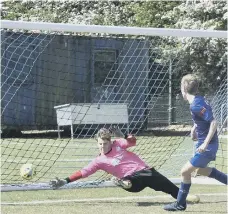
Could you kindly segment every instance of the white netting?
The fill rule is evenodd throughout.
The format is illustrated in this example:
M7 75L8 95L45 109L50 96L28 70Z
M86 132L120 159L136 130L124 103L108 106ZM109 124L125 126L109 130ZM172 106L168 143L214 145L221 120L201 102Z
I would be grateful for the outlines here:
M39 32L14 32L10 30L2 30L2 76L2 129L4 137L2 141L2 184L24 183L18 173L21 165L25 163L33 163L38 174L34 177L33 182L46 182L55 177L66 177L73 172L88 164L98 153L97 147L93 137L99 128L105 126L118 125L124 133L130 132L137 136L137 146L131 149L146 161L149 165L154 166L167 176L178 176L182 164L192 156L192 148L191 141L188 135L191 125L189 117L190 112L185 113L186 106L181 104L181 98L176 99L177 86L172 78L183 64L183 50L187 51L200 40L207 41L206 35L212 39L224 36L222 32L205 31L177 31L150 29L140 31L136 28L127 29L121 28L106 28L111 30L108 35L99 33L106 31L104 27L96 29L86 26L79 28L76 35L58 35L57 29L69 31L64 25L53 25L55 33ZM111 177L103 172L98 172L86 180L100 182ZM216 163L222 168L226 168L225 157L221 156L222 162ZM187 35L195 35L200 38L183 37ZM59 133L62 138L58 138L57 122L59 126ZM33 28L26 24L26 29L35 29L33 24ZM214 114L226 114L227 108L222 112ZM78 27L70 25L73 31ZM224 156L227 150L222 147ZM7 28L15 27L15 23L11 25ZM222 86L228 83L224 79ZM51 26L44 25L46 29ZM224 97L226 92L222 92ZM214 103L215 106L221 105Z

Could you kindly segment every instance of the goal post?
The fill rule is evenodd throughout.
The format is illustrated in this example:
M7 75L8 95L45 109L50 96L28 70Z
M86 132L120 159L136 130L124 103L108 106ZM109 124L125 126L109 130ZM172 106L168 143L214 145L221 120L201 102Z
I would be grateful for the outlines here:
M178 178L182 164L192 156L192 143L189 137L190 128L192 124L190 113L183 101L177 94L179 90L179 82L175 83L175 78L180 81L180 69L189 70L188 58L192 57L192 52L198 53L207 49L210 55L225 55L227 46L226 35L225 31L178 29L146 28L132 27L80 25L53 23L31 22L1 20L1 27L1 118L1 130L3 134L1 155L2 159L1 176L2 186L5 190L38 189L48 189L49 180L56 177L65 177L88 164L98 153L93 136L101 125L107 127L117 124L124 133L129 132L137 136L137 146L130 150L136 153L149 164L170 178ZM223 122L227 116L227 108L220 108L228 103L222 98L227 96L227 91L218 87L217 92L210 94L217 115ZM110 175L99 171L90 177L71 186L90 186L110 183ZM31 182L25 182L20 176L19 170L21 165L27 163L33 163L37 173ZM220 157L213 164L223 170L227 169L227 148L226 141L220 140ZM63 133L63 138L58 139L58 126L66 127L71 126L71 133ZM208 62L197 62L199 67ZM227 84L227 80L221 81L221 85ZM19 134L15 136L15 130L19 130ZM217 93L221 96L212 98ZM99 110L98 106L105 108Z
M182 29L160 28L150 28L136 27L114 26L90 25L73 24L57 23L31 22L21 21L17 21L3 20L1 22L1 28L17 30L40 30L50 32L62 32L85 33L91 33L123 35L147 36L174 36L178 37L213 38L226 38L227 35L225 31L206 30Z

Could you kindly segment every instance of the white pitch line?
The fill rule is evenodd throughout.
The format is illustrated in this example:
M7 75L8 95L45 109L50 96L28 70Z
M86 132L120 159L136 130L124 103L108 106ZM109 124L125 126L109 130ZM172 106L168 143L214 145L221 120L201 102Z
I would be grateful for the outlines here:
M172 198L171 196L167 195L160 195L156 196L136 196L122 197L118 197L100 198L88 198L80 199L62 200L48 200L40 201L22 202L2 202L1 205L27 205L44 204L49 204L60 203L79 202L91 202L110 201L118 201L127 200L142 199L146 199L165 198ZM207 197L216 196L227 196L228 193L206 193L202 194L196 194L199 196L209 196Z

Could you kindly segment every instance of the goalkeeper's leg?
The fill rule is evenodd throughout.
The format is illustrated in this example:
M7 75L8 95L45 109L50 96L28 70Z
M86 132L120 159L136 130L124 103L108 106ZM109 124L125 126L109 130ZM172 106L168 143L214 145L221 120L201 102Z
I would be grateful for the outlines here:
M179 193L179 188L167 178L161 174L153 168L151 170L150 168L151 174L151 175L145 178L146 182L148 186L156 191L161 191L165 193L170 194L173 198L177 199L178 191Z
M177 199L179 188L167 178L161 174L153 168L149 170L151 171L149 173L148 171L148 176L145 176L145 182L148 186L156 191L161 191L165 193L170 194L173 198ZM188 202L197 203L201 200L200 199L198 196L189 194L187 197L187 200Z
M158 172L153 168L151 169L142 170L134 173L133 174L122 179L114 178L113 181L116 185L121 187L125 190L129 192L139 192L143 190L144 188L149 187L155 190L156 191L161 191L165 193L170 194L173 198L177 199L179 188L167 178ZM188 203L189 202L197 203L201 200L198 196L189 194L187 198Z
M144 188L149 187L155 190L156 191L161 191L166 193L169 194L176 199L178 194L179 188L168 179L164 176L159 173L154 169L153 168L151 169L147 169L136 172L131 175L126 177L122 179L115 179L113 180L116 185L121 187L127 191L132 192L139 192L143 190Z

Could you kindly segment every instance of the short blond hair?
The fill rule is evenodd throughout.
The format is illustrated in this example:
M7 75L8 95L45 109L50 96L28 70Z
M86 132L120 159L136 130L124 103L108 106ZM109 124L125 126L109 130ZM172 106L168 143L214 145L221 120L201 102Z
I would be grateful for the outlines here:
M109 130L105 128L101 128L97 133L95 136L95 139L98 140L98 138L104 139L111 140L111 134Z
M196 75L192 74L188 74L184 76L183 75L181 82L182 85L184 85L184 88L188 94L196 95L198 91L199 83L198 77Z

